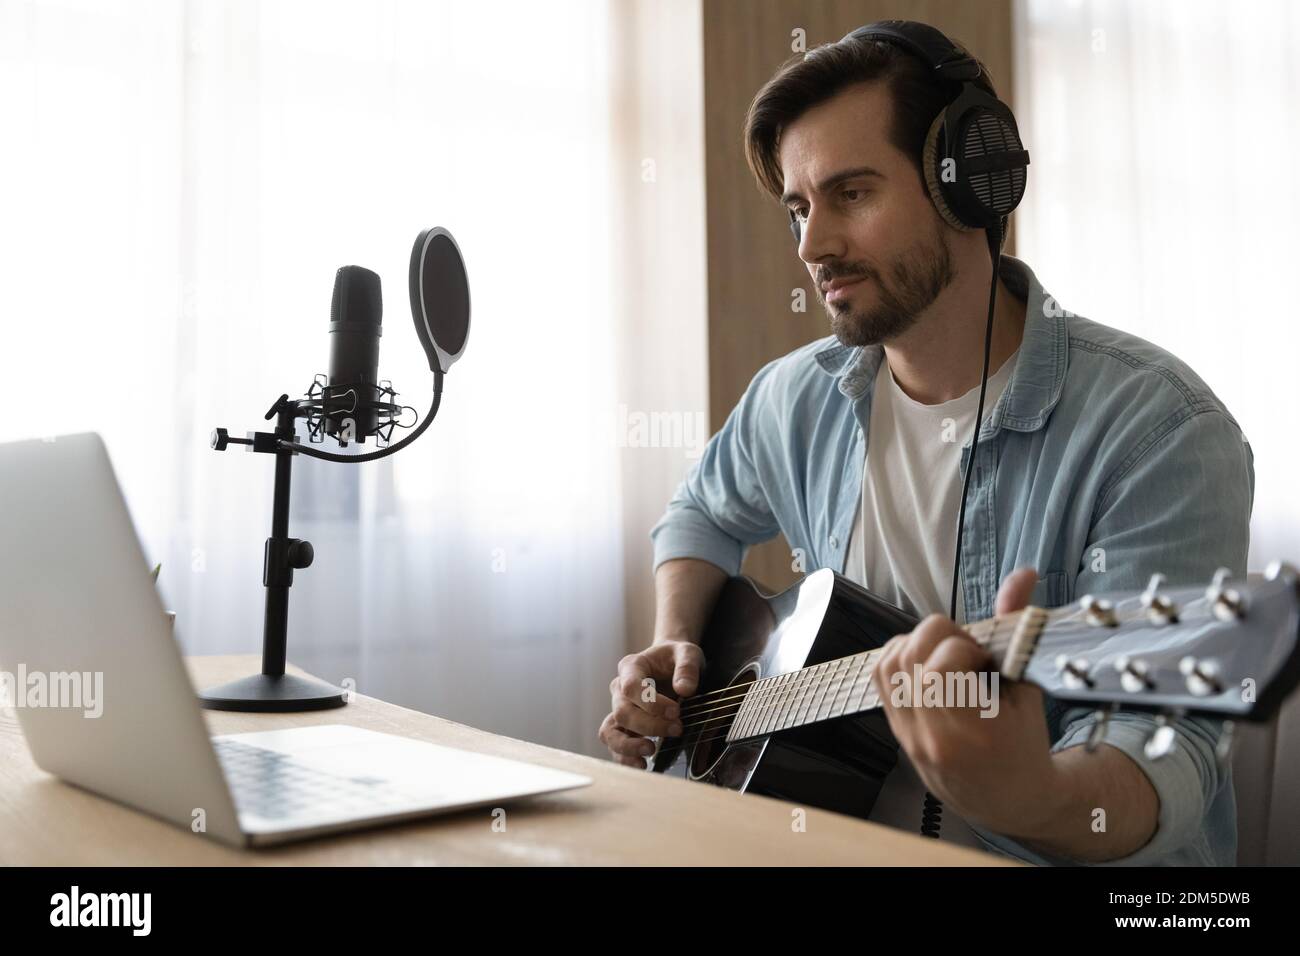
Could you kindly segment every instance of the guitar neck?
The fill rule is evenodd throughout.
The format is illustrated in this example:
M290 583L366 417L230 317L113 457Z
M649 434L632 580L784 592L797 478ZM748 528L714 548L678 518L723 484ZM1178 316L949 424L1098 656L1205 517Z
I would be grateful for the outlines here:
M879 648L756 681L750 684L726 736L728 744L873 710L881 705L880 691L874 677L875 668L884 648ZM1019 679L1028 660L1029 651L1047 619L1047 611L1033 607L966 625L964 629L979 644L994 653L1000 671L1010 678Z

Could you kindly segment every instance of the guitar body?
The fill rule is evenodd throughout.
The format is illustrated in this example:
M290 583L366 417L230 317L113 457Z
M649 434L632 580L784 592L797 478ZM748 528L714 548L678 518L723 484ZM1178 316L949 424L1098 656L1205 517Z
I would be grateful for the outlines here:
M700 644L706 661L698 694L737 688L724 699L737 700L749 683L874 649L895 635L913 630L917 619L826 568L779 594L765 598L747 578L733 577L725 585ZM865 818L870 814L885 778L897 761L898 746L881 711L875 710L800 727L730 745L724 740L730 717L719 718L716 727L688 729L685 737L663 739L650 767L653 771Z

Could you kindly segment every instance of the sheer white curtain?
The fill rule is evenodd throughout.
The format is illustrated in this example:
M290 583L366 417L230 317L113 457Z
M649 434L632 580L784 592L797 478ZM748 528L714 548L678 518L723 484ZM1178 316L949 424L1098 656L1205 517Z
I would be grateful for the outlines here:
M149 557L163 563L160 584L187 653L261 652L261 545L269 530L273 458L207 448L211 428L267 429L263 414L281 393L300 394L327 365L329 297L335 268L354 262L381 273L386 307L379 371L424 415L432 381L413 333L404 279L410 246L421 227L443 224L455 233L470 270L474 321L467 357L448 374L440 417L413 447L377 464L345 465L295 458L291 533L316 545L316 564L296 575L290 603L289 659L335 682L352 677L358 691L508 734L596 753L595 731L624 637L618 447L606 424L615 405L609 271L610 144L608 8L600 3L455 2L140 2L0 0L0 159L3 346L12 403L0 423L0 440L93 429L104 435Z
M1259 569L1275 558L1300 559L1300 506L1294 492L1300 468L1295 383L1300 330L1291 301L1295 270L1295 223L1300 220L1300 188L1289 169L1300 148L1300 6L1291 0L1230 4L1213 0L1017 0L1017 114L1032 157L1029 192L1018 216L1018 250L1067 309L1140 335L1173 351L1201 374L1239 420L1256 456L1256 487L1250 568Z

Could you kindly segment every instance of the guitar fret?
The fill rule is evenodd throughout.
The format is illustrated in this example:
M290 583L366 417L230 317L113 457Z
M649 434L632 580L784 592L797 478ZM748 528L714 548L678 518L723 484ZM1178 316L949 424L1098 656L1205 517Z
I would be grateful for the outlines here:
M859 692L861 684L862 662L860 655L853 655L853 662L859 668L850 681L846 692L844 706L842 714L855 712L855 708L851 705L855 695Z
M740 701L740 713L736 713L736 719L732 723L731 730L727 730L727 740L736 740L744 737L750 723L754 718L754 706L758 704L758 699L763 693L763 680L756 680L745 693L745 700Z
M830 695L830 702L826 714L827 719L836 717L835 709L838 703L839 695L852 664L851 658L843 658L840 666L837 670L836 679Z
M819 721L827 719L834 704L835 696L840 685L847 667L847 659L842 658L833 661L826 680L822 699L815 718Z
M807 671L802 669L794 673L795 677L791 684L791 693L787 699L785 711L777 729L787 729L793 724L797 709L797 705L803 686L807 679Z
M807 722L811 723L816 721L822 702L826 695L829 674L834 670L834 662L825 662L818 666L820 671L817 684L817 692L810 701L811 707L811 719Z
M812 694L816 688L816 682L820 665L805 668L806 679L801 683L796 704L793 710L791 726L801 726L805 723L804 716Z
M833 703L833 692L831 688L840 671L844 665L843 659L834 661L823 692L823 701L819 706L815 717L819 721L826 719L826 714L821 709L824 704Z
M835 701L835 691L831 688L836 686L836 680L840 678L840 671L845 669L846 663L843 659L839 659L831 669L831 675L826 683L826 689L822 696L822 703L827 709L822 711L822 706L818 705L818 714L815 718L822 722L827 718Z
M843 699L840 703L840 716L844 715L847 711L848 702L852 697L857 687L857 674L855 669L860 663L854 654L849 659L849 663L846 673L846 679L843 683L842 688Z
M797 695L799 686L805 675L801 669L791 673L791 678L787 685L786 693L779 713L776 717L774 729L778 731L786 728L789 724L792 707Z
M852 709L855 714L865 709L864 704L870 689L872 673L870 655L870 651L861 655L863 662L863 669L866 673L866 678L860 681L860 692L857 700Z
M864 654L859 654L855 656L857 668L852 684L846 698L843 710L844 714L858 713L861 697L865 684L869 679L870 674L867 667L868 661ZM857 694L859 703L855 705L854 698Z
M767 705L767 698L771 696L776 686L776 679L774 675L774 678L764 678L759 683L763 684L754 698L754 705L745 721L744 733L736 736L754 736L763 720L763 710Z
M839 692L837 688L837 704L839 707L839 713L834 713L834 706L832 709L832 716L837 717L844 716L845 712L845 707L849 698L853 681L856 679L856 675L849 678L849 686L845 690L845 694L843 704L838 701ZM859 672L861 662L850 659L850 665L846 673L852 673L852 663L859 663Z
M854 666L857 662L855 656L846 657L846 665L844 677L837 691L836 699L832 711L832 716L843 716L845 712L844 708L854 689L856 677L854 673ZM839 706L838 714L834 713L834 706ZM842 693L843 701L839 700Z
M786 703L785 710L777 729L787 729L792 725L803 686L807 678L807 671L802 669L797 671L791 683L791 692Z
M763 730L764 734L771 733L776 729L776 725L783 710L783 705L787 695L789 686L793 678L793 673L782 674L774 693L768 703Z
M809 678L803 687L802 698L800 709L794 718L794 723L801 727L806 724L810 706L813 706L813 700L822 682L822 671L825 663L820 663L814 667L809 667Z
M776 689L779 678L774 676L763 680L763 686L756 700L752 713L746 721L745 737L755 736L760 730L766 711L769 702Z
M810 696L809 707L805 723L815 723L819 718L819 714L826 697L830 680L837 667L837 661L826 661L818 666L818 676L815 689Z
M881 702L879 683L876 679L876 668L883 653L882 648L873 651L868 655L871 669L868 679L868 693L871 699L864 709L873 709L880 706Z
M755 681L746 688L745 695L740 705L736 716L727 734L727 741L743 738L748 724L752 718L753 706L763 689L762 681Z

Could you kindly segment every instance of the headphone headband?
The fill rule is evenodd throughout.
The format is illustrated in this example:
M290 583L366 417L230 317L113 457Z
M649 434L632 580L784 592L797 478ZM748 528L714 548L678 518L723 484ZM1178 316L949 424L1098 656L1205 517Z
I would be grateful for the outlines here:
M881 40L894 43L904 48L927 64L943 80L969 81L978 78L982 70L974 58L960 50L943 32L928 24L903 20L884 20L860 27L840 39L840 44L851 39L860 41Z

